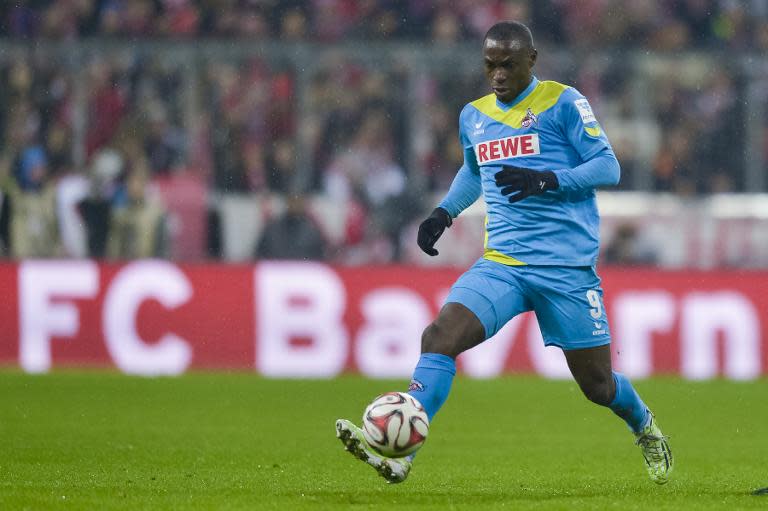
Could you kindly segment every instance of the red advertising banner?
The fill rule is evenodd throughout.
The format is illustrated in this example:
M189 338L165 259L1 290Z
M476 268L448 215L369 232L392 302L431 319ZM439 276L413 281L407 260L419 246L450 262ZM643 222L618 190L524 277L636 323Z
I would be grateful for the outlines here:
M0 363L19 366L29 372L46 372L56 367L87 366L115 367L128 374L173 375L195 368L252 370L269 377L332 377L347 370L375 377L408 378L419 356L421 332L437 312L459 270L406 267L337 268L317 263L265 262L254 265L175 264L167 261L145 260L121 264L104 264L86 260L28 261L0 265L0 326ZM678 374L691 379L725 378L750 380L766 373L768 366L768 272L664 272L648 269L605 269L601 271L617 369L635 378L661 373ZM489 341L459 357L460 371L474 377L492 377L509 371L532 372L556 379L570 376L561 352L556 348L544 348L534 314L516 317Z

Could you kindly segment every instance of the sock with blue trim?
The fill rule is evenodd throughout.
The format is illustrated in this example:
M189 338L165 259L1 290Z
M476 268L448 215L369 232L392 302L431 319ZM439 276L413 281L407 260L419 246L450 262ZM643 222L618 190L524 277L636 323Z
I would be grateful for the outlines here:
M456 370L455 360L449 356L435 353L423 353L415 369L409 386L408 393L418 400L424 407L430 421L445 402L448 396Z
M613 376L615 383L616 391L614 399L608 406L613 412L624 420L632 431L636 433L641 431L648 423L650 416L649 412L646 406L627 378L621 373L613 372Z

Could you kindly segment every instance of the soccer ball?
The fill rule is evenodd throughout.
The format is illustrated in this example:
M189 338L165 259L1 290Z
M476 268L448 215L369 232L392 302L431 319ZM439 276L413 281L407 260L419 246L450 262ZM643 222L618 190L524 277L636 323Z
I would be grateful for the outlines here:
M428 417L421 403L409 394L400 392L388 392L375 398L365 410L363 417L363 433L367 442L375 449L385 456L394 458L407 456L419 449L426 439L429 427Z

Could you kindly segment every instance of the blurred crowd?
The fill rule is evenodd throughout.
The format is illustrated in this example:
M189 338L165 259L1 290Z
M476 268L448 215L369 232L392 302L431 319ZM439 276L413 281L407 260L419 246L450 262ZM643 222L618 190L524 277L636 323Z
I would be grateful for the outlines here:
M768 90L753 87L738 59L719 56L758 56L768 51L768 0L671 0L656 2L533 0L480 1L372 0L31 0L0 3L0 35L4 41L154 41L154 47L108 46L66 57L33 47L0 55L0 253L14 257L88 256L102 258L172 257L233 259L233 252L261 258L305 257L349 264L407 261L402 238L452 181L462 156L456 132L458 113L464 103L488 92L478 62L458 61L440 49L476 50L483 33L500 18L528 22L542 51L535 71L542 78L573 84L590 99L622 163L622 188L674 193L687 198L716 192L747 191L746 153L756 142L768 162L768 118L751 119L746 100L768 101ZM311 46L317 53L253 52L253 41L327 44ZM195 53L193 49L221 40L246 42L246 46L219 57ZM409 58L376 46L361 54L359 41L415 43ZM227 221L252 226L254 237L227 235ZM248 196L258 207L245 213L221 203ZM164 43L166 39L195 38L185 54ZM202 248L185 252L177 247L185 237ZM620 262L622 249L608 256ZM248 242L237 252L228 245ZM618 244L632 232L617 233Z
M727 47L768 51L768 6L765 0L664 0L653 2L628 2L624 0L395 0L28 0L2 3L0 10L4 34L12 37L61 39L100 36L133 37L244 37L251 39L277 39L290 42L311 41L331 43L356 39L401 40L427 40L439 44L449 44L464 40L477 40L497 19L517 19L530 24L539 40L545 43L587 46L641 46L657 50L677 50L704 47Z

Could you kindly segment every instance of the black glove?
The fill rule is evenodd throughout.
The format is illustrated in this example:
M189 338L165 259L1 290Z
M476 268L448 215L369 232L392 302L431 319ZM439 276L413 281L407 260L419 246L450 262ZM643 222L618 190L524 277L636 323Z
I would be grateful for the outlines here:
M495 182L497 186L502 188L501 193L506 196L516 192L516 194L509 197L509 202L514 203L518 202L532 195L538 195L550 190L556 190L559 186L559 182L557 177L553 171L539 171L511 166L504 165L501 171L495 173Z
M445 228L452 226L452 219L449 213L442 208L437 207L429 217L420 224L418 231L417 242L420 248L427 254L431 256L436 256L439 252L433 248L436 242L444 232Z

